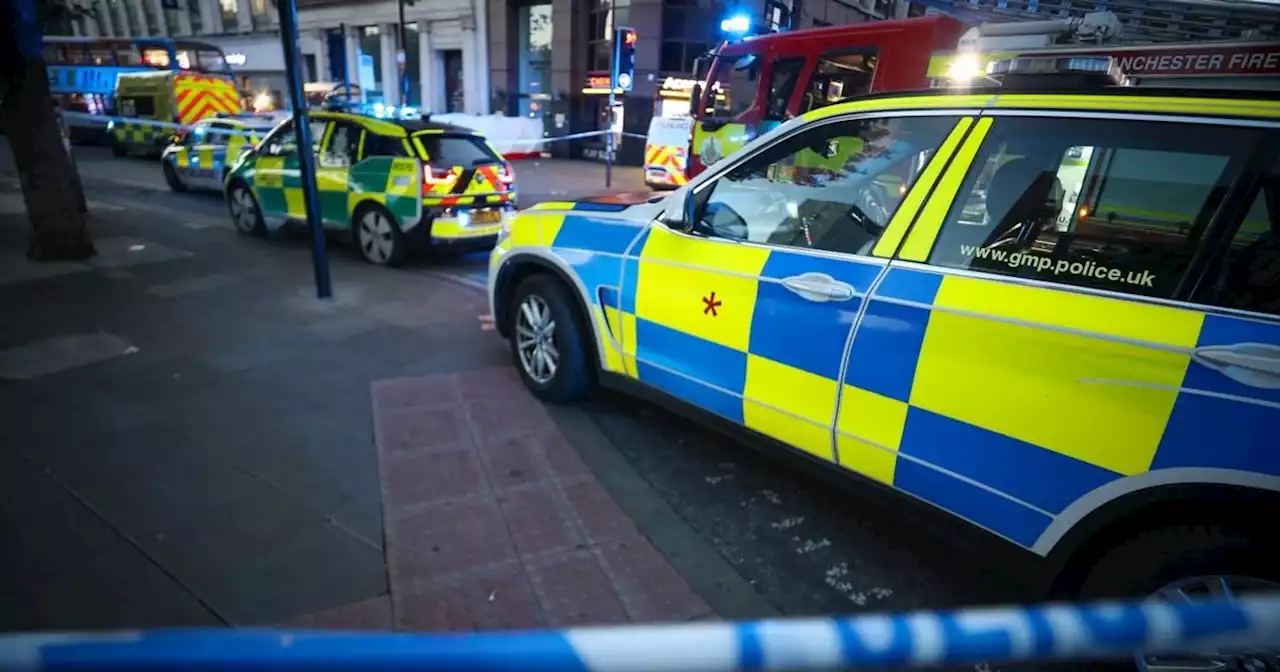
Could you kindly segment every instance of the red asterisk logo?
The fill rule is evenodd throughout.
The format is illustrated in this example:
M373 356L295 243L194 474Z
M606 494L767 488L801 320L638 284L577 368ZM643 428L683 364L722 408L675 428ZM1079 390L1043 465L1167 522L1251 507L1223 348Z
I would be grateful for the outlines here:
M722 305L722 301L716 299L716 294L713 290L708 297L703 297L702 300L705 305L704 310L704 315L708 314L714 317L718 315L717 308Z

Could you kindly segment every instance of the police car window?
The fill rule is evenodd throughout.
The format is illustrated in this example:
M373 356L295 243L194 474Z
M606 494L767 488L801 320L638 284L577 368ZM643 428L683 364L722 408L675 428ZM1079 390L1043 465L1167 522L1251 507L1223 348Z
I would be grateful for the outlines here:
M1258 194L1230 241L1221 264L1212 280L1202 286L1198 301L1231 308L1275 315L1280 315L1280 162L1265 177Z
M262 144L268 153L289 153L297 150L297 141L293 122L289 121L284 124ZM327 122L313 119L309 122L309 126L312 143L317 144L321 142Z
M402 139L388 136L384 136L366 132L364 142L363 157L383 156L396 157L402 157L406 155Z
M699 194L698 227L704 234L735 240L867 255L917 175L956 123L957 117L893 117L835 122L812 128L781 141L715 180Z
M830 51L821 56L813 71L801 102L801 112L807 111L839 102L848 98L865 94L870 90L875 70L877 58L875 48L852 51Z
M227 144L232 134L238 133L241 130L233 124L215 121L208 124L210 131L206 133L203 142L210 145L221 146Z
M1209 223L1260 134L1251 129L1155 122L997 117L961 187L929 257L932 264L1166 298L1173 296Z

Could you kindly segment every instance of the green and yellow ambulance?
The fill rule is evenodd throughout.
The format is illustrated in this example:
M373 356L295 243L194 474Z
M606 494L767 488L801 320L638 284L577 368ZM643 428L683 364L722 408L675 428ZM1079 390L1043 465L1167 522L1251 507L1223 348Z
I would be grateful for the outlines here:
M515 215L516 191L512 167L481 135L469 129L417 119L384 119L344 112L316 111L308 113L315 154L321 217L325 228L351 235L362 256L372 264L397 266L416 252L491 248L504 224ZM294 123L291 118L273 130L259 145L242 155L227 174L224 185L231 215L239 232L259 236L306 218Z

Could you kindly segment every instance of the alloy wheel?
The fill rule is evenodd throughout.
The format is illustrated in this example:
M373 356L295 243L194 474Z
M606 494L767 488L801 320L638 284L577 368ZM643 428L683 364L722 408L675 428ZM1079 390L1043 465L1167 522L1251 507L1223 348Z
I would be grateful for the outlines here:
M358 241L363 255L371 262L379 264L386 264L393 254L395 243L391 223L383 214L377 211L369 211L361 218L358 228Z
M555 323L549 306L543 298L535 294L529 294L519 305L516 323L516 345L522 367L527 375L535 382L541 385L549 383L554 377L558 369L560 354L555 342Z
M1189 652L1175 655L1151 656L1139 654L1134 659L1139 672L1264 672L1280 670L1280 651L1263 652L1218 650ZM1269 581L1244 577L1215 575L1193 577L1173 582L1155 592L1149 599L1157 601L1179 603L1210 599L1223 599L1233 601L1243 594L1262 592L1272 592L1280 589L1280 585Z
M233 191L231 202L231 209L233 221L242 232L251 233L255 229L258 215L256 205L252 196L246 189L238 188Z

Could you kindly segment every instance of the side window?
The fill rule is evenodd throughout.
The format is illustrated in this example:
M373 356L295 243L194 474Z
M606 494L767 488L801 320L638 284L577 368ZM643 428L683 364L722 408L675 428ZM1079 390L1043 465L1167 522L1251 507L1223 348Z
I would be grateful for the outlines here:
M915 178L955 125L957 117L890 117L842 121L815 127L782 140L719 177L698 193L698 229L705 234L734 240L866 255L879 237Z
M730 58L716 61L714 78L711 84L711 90L708 94L708 107L712 117L730 119L736 118L751 108L756 100L759 65L756 55L750 54L734 60Z
M804 67L806 60L801 57L777 59L773 64L766 103L765 119L779 121L789 118L788 111L788 106L798 79Z
M400 157L406 156L402 139L370 133L366 133L362 158L366 158L375 156Z
M819 59L809 80L800 109L802 113L853 97L865 94L870 90L874 75L877 61L876 50L872 49L846 50L835 50L824 53Z
M320 164L326 167L347 167L354 164L358 161L358 154L360 134L362 129L358 126L348 122L334 121L327 142L320 156Z
M1171 299L1224 196L1260 135L1258 131L1242 128L1155 122L1005 117L996 119L959 191L927 261L932 264Z
M280 155L297 150L296 135L293 121L289 120L281 124L265 138L261 145L263 153L269 155Z
M1198 297L1202 302L1248 311L1280 315L1280 163L1272 167L1250 209L1232 238L1217 276L1204 290L1204 296Z
M232 124L225 122L219 122L215 121L208 124L210 130L205 136L203 143L215 146L223 146L227 145L231 134L241 130Z

